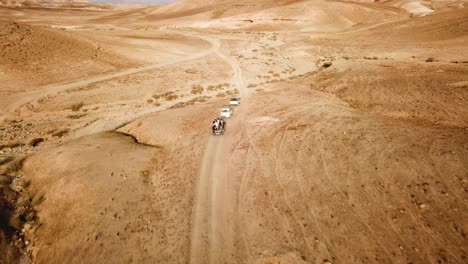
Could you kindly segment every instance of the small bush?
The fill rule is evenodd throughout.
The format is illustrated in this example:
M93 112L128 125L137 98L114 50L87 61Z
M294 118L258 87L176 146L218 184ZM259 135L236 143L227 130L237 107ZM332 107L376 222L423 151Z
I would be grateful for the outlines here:
M73 111L79 111L84 105L84 103L83 102L79 102L81 103L74 104L69 108Z
M437 61L433 58L431 57L427 59L426 58L425 62L435 62Z
M0 159L0 166L7 164L13 161L14 159L14 157L12 156L8 156L2 159Z
M193 86L192 87L191 94L201 94L204 90L204 88L200 85L195 85Z
M22 169L23 163L23 159L17 159L10 163L9 163L7 168L5 169L4 174L13 174L17 172Z
M31 140L29 144L30 146L35 147L37 146L44 141L44 138L35 138Z
M68 115L67 118L74 119L78 119L86 115L87 114L76 114L74 115Z
M170 93L172 94L167 94L165 97L165 98L167 101L171 101L177 99L179 96L176 94L174 94Z
M324 62L321 67L324 68L328 68L332 66L332 62Z
M0 145L0 150L7 148L15 149L13 148L15 148L24 146L25 144L17 142L12 143L8 144Z
M34 208L35 207L39 205L42 204L45 199L46 198L42 195L41 195L36 198L35 196L32 200L31 204Z
M183 107L187 104L183 102L178 102L180 103L177 103L170 107L170 109L174 109Z
M70 130L68 129L64 129L62 130L61 130L52 134L52 136L56 137L60 137L58 138L62 137L67 134Z

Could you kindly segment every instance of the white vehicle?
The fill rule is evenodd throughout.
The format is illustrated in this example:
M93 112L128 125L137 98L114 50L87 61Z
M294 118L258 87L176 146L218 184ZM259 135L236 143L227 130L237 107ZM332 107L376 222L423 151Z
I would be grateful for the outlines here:
M230 118L234 113L234 109L230 105L226 105L222 107L220 113L220 117Z
M230 99L230 105L240 105L240 98L238 97L234 97Z

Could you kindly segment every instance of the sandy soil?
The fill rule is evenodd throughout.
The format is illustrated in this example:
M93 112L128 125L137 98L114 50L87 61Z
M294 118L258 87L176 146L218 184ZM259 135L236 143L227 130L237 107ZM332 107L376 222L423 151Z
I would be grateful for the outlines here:
M0 241L1 263L467 263L468 97L468 10L462 1L256 1L182 1L166 6L126 6L67 4L13 8L0 6L0 152ZM210 123L234 94L242 98L223 136L212 136Z

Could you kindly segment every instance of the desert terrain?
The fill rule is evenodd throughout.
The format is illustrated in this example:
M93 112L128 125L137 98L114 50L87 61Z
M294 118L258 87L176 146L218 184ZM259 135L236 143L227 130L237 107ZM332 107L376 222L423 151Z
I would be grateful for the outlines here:
M468 1L345 0L182 0L166 5L115 5L68 1L57 2L0 0L0 263L298 263L468 263ZM232 118L227 119L226 133L220 137L211 135L211 121L233 95L241 98Z

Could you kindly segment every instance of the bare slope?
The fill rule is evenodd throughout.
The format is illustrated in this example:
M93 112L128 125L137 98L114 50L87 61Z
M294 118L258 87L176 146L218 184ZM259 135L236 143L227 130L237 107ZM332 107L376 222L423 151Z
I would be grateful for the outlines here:
M121 68L123 60L114 54L108 52L102 47L75 34L68 33L50 29L18 23L13 21L0 21L0 70L7 73L1 76L0 78L8 77L13 78L3 82L5 85L0 92L23 85L44 84L69 80L79 77L94 74L100 72L107 72Z

